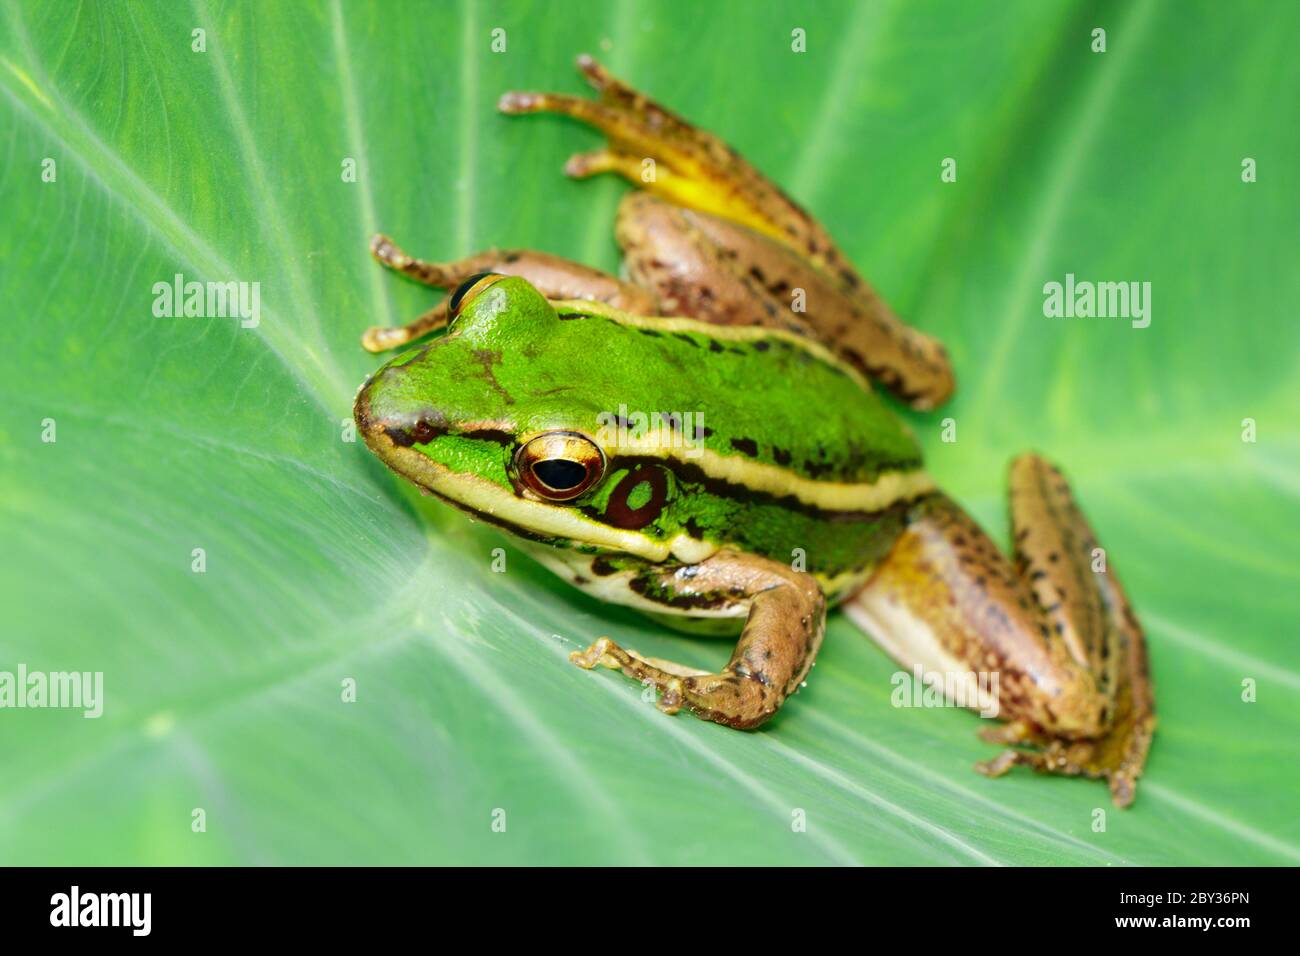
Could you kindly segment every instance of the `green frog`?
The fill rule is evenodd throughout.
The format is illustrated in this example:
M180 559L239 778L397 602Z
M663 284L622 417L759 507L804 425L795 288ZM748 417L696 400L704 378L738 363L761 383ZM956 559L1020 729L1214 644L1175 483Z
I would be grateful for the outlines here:
M996 776L1021 763L1040 771L1106 779L1116 805L1131 804L1156 725L1144 636L1115 575L1058 469L1034 454L1017 457L1009 474L1014 558L1009 559L924 470L919 445L871 384L916 410L934 408L954 389L950 363L941 343L903 323L857 272L818 222L721 140L695 127L582 57L578 67L600 94L596 100L550 93L506 93L498 106L506 113L560 112L603 131L607 147L571 158L565 170L575 178L613 170L638 186L619 206L615 231L627 266L623 279L539 251L491 249L448 264L413 259L383 235L372 239L372 253L383 265L452 294L405 327L369 329L362 344L378 352L441 333L386 363L358 390L354 415L368 447L397 475L512 536L544 565L601 600L630 605L680 627L740 635L727 665L714 673L639 654L603 636L571 659L583 668L605 665L655 688L661 711L683 710L733 728L757 728L804 684L822 642L827 609L838 605L903 666L966 681L967 702L1002 718L982 736L1007 748L976 768Z

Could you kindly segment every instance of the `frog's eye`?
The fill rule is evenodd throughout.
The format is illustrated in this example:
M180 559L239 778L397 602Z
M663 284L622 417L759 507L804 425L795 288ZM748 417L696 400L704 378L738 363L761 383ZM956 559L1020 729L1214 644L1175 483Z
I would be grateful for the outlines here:
M454 319L459 313L461 308L489 286L506 277L500 274L489 272L473 274L460 283L450 297L448 304L449 316Z
M566 431L555 431L536 436L519 447L514 456L514 471L519 481L529 490L546 501L560 502L573 500L596 484L604 474L606 463L603 451L589 438L581 433Z

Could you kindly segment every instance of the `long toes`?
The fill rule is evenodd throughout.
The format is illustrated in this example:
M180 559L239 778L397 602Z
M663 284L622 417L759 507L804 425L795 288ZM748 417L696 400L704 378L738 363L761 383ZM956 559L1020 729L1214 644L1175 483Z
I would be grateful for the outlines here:
M608 638L602 637L595 641L584 651L574 651L568 656L571 662L584 669L592 669L601 663L611 667L618 667L617 663L607 663L606 659L610 657L609 650L616 647Z

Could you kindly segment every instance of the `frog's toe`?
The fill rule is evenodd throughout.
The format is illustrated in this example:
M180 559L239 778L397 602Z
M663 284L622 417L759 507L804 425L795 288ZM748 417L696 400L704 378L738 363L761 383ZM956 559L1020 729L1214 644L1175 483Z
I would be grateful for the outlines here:
M658 682L661 690L661 695L656 705L658 710L665 714L670 715L676 714L684 704L683 685L680 679L673 678L669 680Z
M507 91L500 96L497 103L497 107L500 112L511 114L533 112L542 109L543 94L517 91Z
M583 652L573 651L569 656L570 661L584 669L590 670L599 665L614 669L622 668L622 663L619 658L619 654L626 655L619 647L607 637L601 637L593 643Z
M1000 777L1009 772L1019 761L1017 752L1012 750L1006 750L994 758L988 760L980 761L975 764L975 769L980 773L990 777Z
M575 63L578 70L589 82L593 88L600 90L609 84L611 78L603 66L590 55L584 52L579 54L576 58Z
M599 149L594 151L573 154L567 161L564 168L564 173L571 178L586 178L599 173L620 170L619 157L608 149Z

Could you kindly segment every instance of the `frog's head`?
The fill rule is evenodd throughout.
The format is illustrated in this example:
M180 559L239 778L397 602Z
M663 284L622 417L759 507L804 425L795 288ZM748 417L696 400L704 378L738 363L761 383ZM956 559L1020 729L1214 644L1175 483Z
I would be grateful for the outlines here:
M609 407L609 377L618 373L602 364L598 342L588 343L531 284L521 278L487 273L464 282L449 300L450 321L446 335L399 356L372 375L357 394L353 413L367 445L385 464L420 487L485 520L533 539L619 550L660 558L668 546L637 532L618 508L610 519L608 486L625 476L611 474L599 427L602 410ZM646 489L640 489L630 504L643 508ZM650 496L666 497L659 476Z

